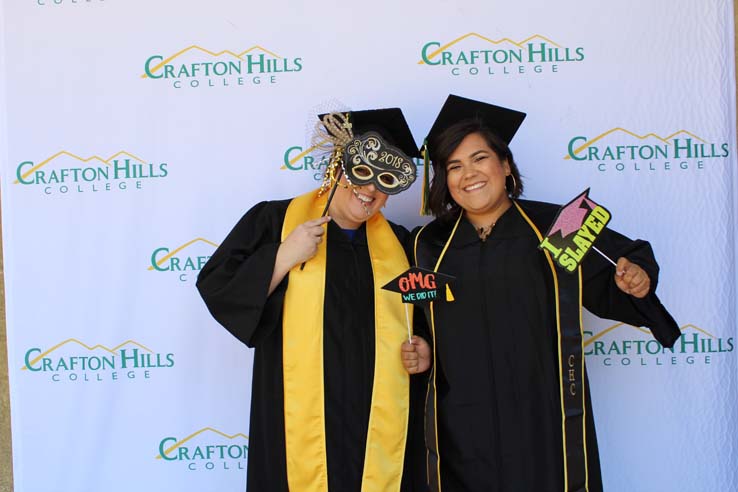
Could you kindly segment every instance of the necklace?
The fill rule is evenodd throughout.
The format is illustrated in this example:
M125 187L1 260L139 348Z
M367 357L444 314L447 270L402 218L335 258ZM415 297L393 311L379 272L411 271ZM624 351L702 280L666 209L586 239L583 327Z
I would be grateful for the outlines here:
M494 222L490 224L490 225L477 228L477 232L479 237L482 241L486 241L487 238L496 224L496 222Z

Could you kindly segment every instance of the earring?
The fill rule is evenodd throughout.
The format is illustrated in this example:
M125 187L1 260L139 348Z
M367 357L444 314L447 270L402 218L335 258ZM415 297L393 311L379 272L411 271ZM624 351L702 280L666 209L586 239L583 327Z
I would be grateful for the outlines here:
M513 186L511 190L508 191L509 194L512 195L515 193L517 186L516 180L513 174L512 173L507 177L511 177L513 182ZM506 188L507 190L507 185Z

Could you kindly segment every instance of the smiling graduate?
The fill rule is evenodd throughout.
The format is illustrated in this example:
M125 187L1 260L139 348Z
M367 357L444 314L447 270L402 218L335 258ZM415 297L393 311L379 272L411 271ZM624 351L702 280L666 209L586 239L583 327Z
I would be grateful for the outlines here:
M449 96L431 129L425 151L432 164L433 180L426 202L436 219L415 233L415 263L418 267L454 276L453 300L433 301L426 310L433 350L421 338L403 346L403 359L410 374L432 367L426 407L426 436L429 478L432 491L455 492L536 492L601 491L602 485L593 416L582 348L581 307L601 317L650 328L657 341L670 348L680 335L678 327L655 294L659 270L648 242L631 240L605 226L606 211L589 202L585 208L568 211L551 231L550 241L572 238L569 243L543 242L543 232L554 224L560 207L556 205L519 199L524 185L508 144L525 118L524 113L456 96ZM617 260L615 267L601 255L585 254L595 241L599 252ZM557 267L553 254L563 261Z
M249 210L219 247L199 275L197 286L213 317L242 342L255 349L254 358L249 445L248 491L340 492L425 490L421 415L415 420L411 403L411 382L396 352L407 336L405 309L397 295L380 288L409 267L402 244L408 231L387 221L380 211L389 196L407 189L415 179L415 166L411 158L417 155L417 147L400 109L393 108L321 115L316 137L331 153L323 187L293 199L259 203Z

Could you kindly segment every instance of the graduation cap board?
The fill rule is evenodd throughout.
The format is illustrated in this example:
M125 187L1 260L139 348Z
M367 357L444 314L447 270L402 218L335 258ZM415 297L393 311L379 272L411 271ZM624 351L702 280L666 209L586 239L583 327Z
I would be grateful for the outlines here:
M448 96L430 130L426 139L431 147L431 155L434 141L439 135L451 126L463 120L480 120L490 130L507 143L510 143L526 116L523 112L483 102L458 96L452 94Z
M611 219L611 215L609 211L589 198L589 188L560 209L553 223L539 245L539 248L550 253L558 267L569 273L574 273L590 250L595 250L613 265L617 264L594 246L594 242Z
M450 284L456 277L418 267L412 267L382 287L382 289L400 293L402 297L402 301L405 305L406 318L408 326L408 339L411 340L412 336L412 332L409 321L408 308L408 304L415 304L420 305L444 299L440 294L445 288L445 300L449 302L453 301L454 299L450 289Z

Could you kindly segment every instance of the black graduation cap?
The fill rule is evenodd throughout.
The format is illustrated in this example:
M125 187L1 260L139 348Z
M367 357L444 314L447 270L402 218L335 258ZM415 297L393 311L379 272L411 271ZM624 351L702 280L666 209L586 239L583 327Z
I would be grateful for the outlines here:
M479 119L493 132L509 144L525 118L526 113L454 95L449 95L439 113L427 137L427 142L432 143L438 136L442 132L451 126L463 120L472 119Z
M400 293L404 303L423 304L441 300L450 302L454 300L449 284L455 277L438 272L417 267L412 267L382 287L382 289ZM445 295L442 294L445 287Z
M403 114L400 108L386 108L382 109L377 109L354 111L349 111L347 114L354 135L358 136L371 131L377 132L385 139L387 143L396 147L403 152L409 157L421 157L418 148ZM321 119L326 115L321 114L317 117Z

